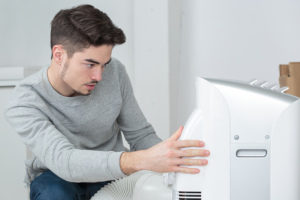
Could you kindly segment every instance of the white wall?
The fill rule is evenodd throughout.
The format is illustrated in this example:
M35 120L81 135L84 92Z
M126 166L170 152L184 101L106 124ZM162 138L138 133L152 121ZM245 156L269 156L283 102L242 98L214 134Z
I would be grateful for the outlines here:
M51 52L50 49L50 23L55 14L61 9L69 8L80 4L89 3L97 7L108 14L116 25L123 29L127 37L127 43L116 48L113 55L118 58L128 66L132 66L132 5L132 0L108 0L110 1L102 0L80 0L76 1L60 0L47 1L31 0L27 1L17 0L2 0L0 3L0 41L1 45L0 52L0 66L6 65L11 66L19 65L24 66L42 66L49 65Z
M25 167L24 160L26 152L25 147L19 137L14 132L9 125L4 119L2 113L4 110L4 108L8 101L13 89L13 86L9 87L5 86L6 87L0 85L0 123L1 121L0 130L0 158L1 162L0 171L0 186L1 190L0 195L0 199L26 199L28 192L25 188L24 180L25 174Z
M171 132L174 132L180 125L184 125L183 122L179 122L177 117L178 113L178 107L183 106L178 104L178 98L180 94L178 87L181 83L178 83L180 74L179 75L180 65L180 56L181 50L180 46L182 21L182 4L183 4L182 0L170 0L169 3L169 60L169 69L170 99L170 128Z
M133 34L134 40L134 47L133 51L134 59L134 87L136 94L136 96L145 115L152 124L160 137L166 139L169 135L169 78L168 31L168 0L134 0L134 30Z
M279 75L278 65L282 63L286 63L300 60L300 28L299 24L300 18L300 1L294 0L253 0L249 1L231 0L226 1L220 0L200 1L202 0L191 0L187 1L182 1L182 25L181 29L182 33L181 40L180 69L176 70L178 74L178 84L172 84L171 88L178 88L177 105L173 105L173 109L177 109L176 114L171 116L171 127L184 122L194 107L194 80L195 76L211 77L247 81L253 78L273 82L277 82Z

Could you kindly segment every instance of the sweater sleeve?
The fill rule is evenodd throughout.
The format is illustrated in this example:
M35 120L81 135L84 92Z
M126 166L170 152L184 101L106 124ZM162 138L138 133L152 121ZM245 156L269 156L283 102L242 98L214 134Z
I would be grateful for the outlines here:
M119 76L119 80L122 98L122 106L119 117L118 117L117 121L121 130L123 133L125 138L129 144L131 151L146 149L162 141L156 134L154 129L150 123L148 123L139 106L134 95L131 83L123 65L120 64Z
M20 136L25 144L32 152L46 167L65 180L72 182L98 182L117 179L125 176L120 168L119 161L122 152L84 150L76 149L60 131L59 132L46 115L41 110L29 103L26 104L24 101L17 101L23 103L14 104L9 106L5 113L7 120Z

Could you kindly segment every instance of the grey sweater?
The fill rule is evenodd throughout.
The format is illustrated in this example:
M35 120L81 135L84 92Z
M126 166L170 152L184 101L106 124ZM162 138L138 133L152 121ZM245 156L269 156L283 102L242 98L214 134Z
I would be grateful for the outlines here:
M47 67L37 73L25 79L15 88L13 96L5 112L6 118L11 125L20 136L22 140L33 154L33 158L26 161L27 177L25 182L29 183L37 176L48 168L61 178L71 182L98 182L116 179L126 176L121 171L119 162L121 153L125 150L122 140L121 133L122 131L130 146L131 151L139 150L148 148L161 141L157 136L153 128L146 120L135 99L129 79L124 67L118 60L112 59L103 72L103 79L97 84L95 88L89 96L84 96L66 97L61 95L54 90L48 80L47 75Z

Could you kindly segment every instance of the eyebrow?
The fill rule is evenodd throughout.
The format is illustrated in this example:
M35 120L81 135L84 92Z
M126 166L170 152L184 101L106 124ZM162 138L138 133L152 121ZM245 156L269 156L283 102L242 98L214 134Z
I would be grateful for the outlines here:
M85 59L85 61L90 62L96 64L101 64L99 62L92 59ZM111 57L110 60L103 65L105 65L109 63L110 61L111 63Z
M100 63L92 59L85 59L85 61L90 62L96 64L100 64Z
M112 59L110 58L108 62L105 63L105 65L106 65L110 63Z

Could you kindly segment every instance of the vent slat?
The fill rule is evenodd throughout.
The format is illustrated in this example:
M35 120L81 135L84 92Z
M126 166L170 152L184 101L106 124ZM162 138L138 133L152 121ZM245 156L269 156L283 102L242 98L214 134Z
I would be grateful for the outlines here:
M199 194L200 193L201 195L201 192L193 191L179 191L179 193L195 193Z
M201 191L177 191L177 194L176 195L178 200L202 200L202 195Z
M181 195L180 193L179 197L201 197L201 195Z

